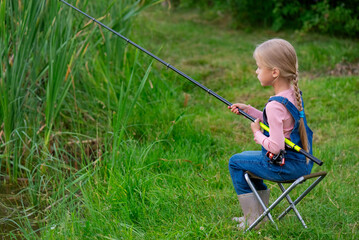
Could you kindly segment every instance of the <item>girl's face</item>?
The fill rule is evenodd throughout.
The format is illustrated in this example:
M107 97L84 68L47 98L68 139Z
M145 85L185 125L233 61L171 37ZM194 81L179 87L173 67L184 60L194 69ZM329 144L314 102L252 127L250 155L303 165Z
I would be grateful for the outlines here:
M259 80L262 86L271 86L273 82L274 78L275 79L273 75L273 70L268 68L264 66L258 61L256 61L257 67L256 71L257 77Z

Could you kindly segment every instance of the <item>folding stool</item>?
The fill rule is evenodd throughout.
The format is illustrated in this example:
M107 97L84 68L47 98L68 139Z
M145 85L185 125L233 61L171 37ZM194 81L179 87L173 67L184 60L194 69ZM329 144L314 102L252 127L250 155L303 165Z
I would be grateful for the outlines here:
M251 189L258 200L262 206L265 211L244 231L246 232L252 229L261 221L267 216L270 220L275 226L278 231L277 225L274 221L270 213L271 210L275 207L282 201L285 196L290 206L286 210L282 212L278 218L280 220L292 209L304 227L304 228L308 228L298 211L296 206L324 177L328 174L322 170L322 172L314 173L307 175L302 176L296 179L283 181L274 181L261 178L248 171L247 171L244 176ZM277 183L282 192L282 194L267 208L260 197L250 178L255 179L265 180ZM291 200L289 194L297 185L304 183L306 180L316 178L316 180L294 201ZM292 183L287 189L284 188L283 183Z

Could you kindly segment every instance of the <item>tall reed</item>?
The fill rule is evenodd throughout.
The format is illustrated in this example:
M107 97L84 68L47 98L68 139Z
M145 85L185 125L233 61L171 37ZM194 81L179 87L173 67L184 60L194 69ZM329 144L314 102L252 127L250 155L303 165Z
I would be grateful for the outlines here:
M6 170L7 174L12 175L16 178L19 170L21 152L17 152L21 149L21 144L18 140L15 131L27 126L26 109L26 103L29 99L34 97L32 93L35 91L35 81L33 72L36 68L33 61L41 51L38 34L41 30L41 16L46 6L44 1L41 2L29 0L26 5L21 1L1 1L1 18L6 21L1 21L3 34L1 34L1 77L0 94L1 114L0 114L4 139L5 144L2 147L6 164ZM0 167L2 163L0 160Z
M48 61L49 66L48 71L48 78L46 86L46 105L45 109L46 127L44 142L45 147L49 145L50 137L54 123L58 115L73 80L73 76L76 69L76 63L81 62L75 59L77 49L79 46L75 44L76 36L74 33L78 32L78 27L72 24L73 21L72 14L67 11L62 11L56 12L50 15L53 16L50 34L48 42L47 50L49 54ZM72 25L72 28L68 27Z
M125 43L57 1L0 1L0 50L1 56L0 61L0 175L15 182L18 177L25 178L28 186L24 192L27 199L16 220L5 220L29 237L37 237L31 229L35 220L31 217L44 218L57 204L70 203L77 204L78 199L73 197L78 194L80 188L94 173L94 166L103 166L103 169L112 169L119 159L118 152L123 151L120 146L128 138L127 131L128 125L131 121L131 114L140 97L150 72L151 64L145 66L137 60L135 51L127 51ZM156 1L134 1L127 0L108 4L102 1L96 2L86 1L77 3L79 7L99 18L111 27L126 35L130 33L131 19L143 9ZM32 207L27 209L29 203Z

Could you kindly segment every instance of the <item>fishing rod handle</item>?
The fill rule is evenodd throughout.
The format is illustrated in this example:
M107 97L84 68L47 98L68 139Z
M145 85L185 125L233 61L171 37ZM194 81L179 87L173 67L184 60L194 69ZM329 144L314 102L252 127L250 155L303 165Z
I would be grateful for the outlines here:
M285 138L285 142L287 146L304 155L320 166L324 163L323 162L314 156L304 150L300 147L289 140L290 139ZM265 131L269 132L269 127L263 123L261 122L260 121L260 125Z

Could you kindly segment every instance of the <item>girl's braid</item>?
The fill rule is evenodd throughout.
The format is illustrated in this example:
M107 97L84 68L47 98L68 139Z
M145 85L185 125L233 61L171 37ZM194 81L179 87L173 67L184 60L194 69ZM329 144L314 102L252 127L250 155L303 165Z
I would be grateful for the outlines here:
M302 102L300 92L298 85L298 74L295 74L293 80L293 86L295 91L297 103L298 105L298 110L301 111L303 110Z
M303 147L304 150L308 152L309 152L309 146L307 134L304 122L304 119L301 117L299 121L299 131L300 137ZM293 80L293 86L295 91L298 108L299 111L303 111L302 101L300 91L298 85L298 72L294 75ZM307 162L308 164L309 160L307 157Z

